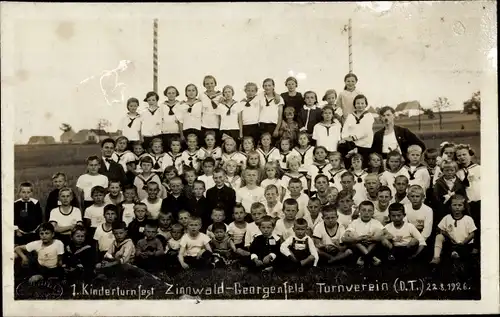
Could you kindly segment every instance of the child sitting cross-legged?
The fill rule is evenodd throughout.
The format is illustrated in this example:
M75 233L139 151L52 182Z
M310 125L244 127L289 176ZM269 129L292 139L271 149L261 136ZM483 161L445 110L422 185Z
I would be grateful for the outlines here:
M96 228L93 238L97 243L97 256L98 260L102 260L102 259L105 254L109 249L113 243L114 239L114 235L112 231L112 225L117 219L117 206L109 204L104 207L104 216L105 222L101 224Z
M212 256L212 250L210 246L210 238L200 231L202 225L200 217L190 217L187 226L187 231L181 239L180 244L180 249L178 258L180 264L184 269L195 268L204 268L208 267Z
M234 243L231 238L226 232L227 229L225 224L222 222L214 222L211 226L212 234L213 236L210 242L213 254L212 262L215 267L224 267L230 263L231 257L233 252L236 252L236 248Z
M260 219L259 228L261 234L255 237L251 244L249 249L251 254L250 257L252 263L251 267L257 269L262 270L263 273L268 273L272 271L277 263L279 263L281 240L279 236L273 233L275 227L273 217L266 215Z
M161 258L164 254L164 248L160 240L157 236L158 232L158 225L156 220L147 219L145 226L145 237L137 242L136 246L135 257L135 261L138 266L148 271L154 271L160 268L159 263L161 262Z
M64 245L60 240L54 239L55 232L54 227L51 223L42 223L39 228L39 235L40 239L27 244L18 246L14 249L17 256L21 258L23 266L29 267L29 272L31 276L29 279L30 283L34 283L47 278L61 278L63 273L62 266L62 257L64 253ZM36 252L37 260L35 263L29 263L29 259L24 252L29 252Z
M320 261L329 264L339 261L353 254L352 250L348 249L343 245L342 240L345 230L344 226L343 226L337 222L338 216L335 206L327 205L322 208L323 220L314 228L313 237L316 247L317 247Z
M63 261L63 267L65 271L67 279L71 281L80 280L88 281L93 277L95 262L95 252L90 244L86 240L87 233L85 227L78 225L73 228L71 236L71 242L66 246Z
M172 269L176 268L180 268L178 259L180 247L180 241L184 234L184 229L182 225L178 223L172 225L171 230L171 238L167 240L166 244L165 253L165 263L168 268Z
M284 270L294 270L301 268L317 266L319 258L318 251L312 238L306 234L308 226L307 221L303 217L295 220L293 227L294 234L288 238L281 244L280 251L286 258L284 261Z
M371 260L374 265L379 265L382 261L373 255L373 252L375 248L381 241L383 233L383 225L378 220L373 219L374 209L374 204L369 201L363 201L359 206L359 217L350 223L342 239L346 245L351 246L361 254L356 262L360 266L364 266L365 260Z
M384 237L382 240L382 245L389 249L389 254L388 259L391 260L407 258L405 259L413 259L419 255L426 245L425 240L415 226L407 221L404 221L405 215L405 209L403 205L399 203L394 203L389 206L389 215L391 222L384 227Z

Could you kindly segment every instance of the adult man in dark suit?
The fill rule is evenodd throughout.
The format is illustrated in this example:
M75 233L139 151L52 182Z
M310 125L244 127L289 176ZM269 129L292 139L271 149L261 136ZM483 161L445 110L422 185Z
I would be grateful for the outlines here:
M114 153L115 145L115 141L110 138L106 138L101 143L102 163L100 168L98 172L108 177L108 180L115 180L120 181L123 187L126 182L126 175L124 170L122 166L111 159L112 154Z
M372 145L372 152L376 152L381 154L385 160L387 154L392 151L397 151L401 152L405 160L407 160L407 150L410 145L419 145L425 152L425 144L413 133L408 129L394 124L395 110L389 106L385 106L380 110L379 114L384 124L384 127L375 133Z

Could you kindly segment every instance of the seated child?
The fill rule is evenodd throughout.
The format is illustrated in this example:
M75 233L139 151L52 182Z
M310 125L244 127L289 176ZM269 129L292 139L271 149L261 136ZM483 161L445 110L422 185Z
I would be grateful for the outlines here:
M123 194L125 199L118 205L119 215L122 215L119 218L127 224L127 226L132 222L135 216L134 211L134 207L137 197L137 191L134 185L128 184L124 186Z
M73 281L88 281L93 277L95 262L95 252L89 243L86 243L86 236L87 236L85 227L78 225L73 228L71 236L71 240L70 244L66 246L63 261L63 266L68 280Z
M404 205L410 203L409 199L407 197L407 190L409 186L409 178L404 175L399 175L395 177L393 185L394 187L394 202L398 202Z
M157 236L158 232L158 225L156 221L148 219L145 224L145 237L137 242L136 246L135 255L135 263L140 267L148 271L153 271L159 269L159 263L161 262L161 258L164 254L164 248L160 240Z
M227 233L231 238L234 244L236 249L235 253L240 256L247 257L251 255L245 248L244 242L245 236L247 229L248 224L245 220L246 213L241 205L235 205L233 215L234 221L229 224Z
M162 204L163 203L162 199L158 196L160 192L160 187L159 183L152 181L147 183L147 190L146 188L147 197L140 201L147 206L147 212L148 210L147 218L151 219L156 220L161 210Z
M263 204L259 202L256 202L251 205L251 215L253 222L247 224L246 231L244 241L244 246L247 250L255 238L256 237L261 234L259 227L260 223L262 219L266 214L265 208Z
M138 275L135 266L131 265L134 262L135 248L134 244L130 238L127 238L127 227L124 221L115 221L112 226L113 235L115 239L106 253L102 262L96 264L96 273L99 273L98 277L102 278L111 275L115 275L122 277L124 273Z
M473 245L473 241L477 228L473 220L470 216L463 214L466 210L466 198L460 195L455 194L450 198L451 204L450 202L451 213L446 216L439 222L438 226L440 233L436 236L434 250L434 255L431 264L439 264L441 260L441 255L443 247L449 246L451 250L451 257L455 259L472 254Z
M178 223L172 224L171 238L167 240L166 249L165 247L166 258L165 262L167 267L172 268L179 267L179 261L178 259L180 247L180 241L184 234L184 229L182 225Z
M346 244L353 247L362 254L360 255L357 261L358 266L364 266L365 260L372 259L373 264L377 266L382 261L373 255L373 251L382 238L383 225L375 219L373 219L374 209L374 204L369 201L363 201L359 206L359 217L350 223L346 231L342 240Z
M201 231L205 232L208 226L212 223L211 216L211 211L212 210L208 209L209 205L207 200L204 195L205 189L205 185L201 180L196 180L193 185L193 197L189 201L189 209L192 215L199 217L202 219L203 226Z
M93 200L93 204L87 207L84 212L84 223L88 230L88 235L92 238L98 226L105 222L104 215L104 207L107 205L104 203L104 199L106 190L101 186L96 186L91 189L91 196Z
M144 237L144 230L146 221L147 209L146 205L143 203L138 203L134 205L134 211L135 217L132 221L128 226L128 235L130 239L132 239L133 243L137 243L137 242Z
M283 241L294 235L294 231L293 227L295 223L297 212L298 214L298 203L293 199L286 199L283 204L283 212L285 216L283 219L278 219L276 222L275 229L274 233L281 237ZM306 223L307 225L307 220Z
M391 189L387 186L382 186L378 188L377 196L377 200L374 204L374 218L384 225L388 224L390 222L389 215L389 211L388 209L392 199Z
M212 239L214 238L213 229L213 224L218 223L224 223L224 226L226 229L227 232L227 226L224 222L225 218L225 213L223 209L221 208L215 208L212 212L211 221L212 219L212 224L209 225L207 229L206 234Z
M71 189L64 188L59 191L59 199L62 204L51 212L49 221L54 227L57 239L67 245L71 239L71 230L78 224L82 225L82 212L78 208L71 206L71 202L73 197L73 193Z
M232 252L236 252L236 248L232 240L228 234L225 233L227 229L225 223L221 222L215 222L210 226L212 226L211 230L213 236L210 242L213 254L212 262L215 267L225 267L230 263Z
M265 273L271 272L276 264L279 262L281 238L273 233L274 227L274 221L271 216L265 215L260 219L259 227L261 234L255 237L250 246L249 250L251 254L250 256L252 267L260 269Z
M408 191L408 197L410 201L410 204L404 205L406 217L405 220L410 223L414 225L421 234L426 241L431 234L433 229L433 210L428 206L423 203L425 198L424 191L422 187L418 185L411 185Z
M20 198L14 202L14 216L15 234L14 241L15 245L24 245L30 242L37 240L38 235L37 235L36 231L42 222L43 214L39 201L31 197L33 192L33 185L30 183L22 183L19 188L19 194Z
M382 240L382 245L389 249L389 254L388 259L393 260L401 258L412 259L419 255L426 245L426 243L423 237L414 225L404 220L405 216L405 209L403 205L399 203L394 203L389 206L389 215L392 223L387 224L384 229L384 237Z
M15 246L15 254L20 257L24 266L30 266L30 270L31 276L29 280L31 284L49 277L62 278L62 259L64 252L64 246L62 242L54 238L55 233L54 226L50 223L43 223L40 225L39 232L40 240L32 241L25 245ZM25 252L36 252L37 256L37 262L31 265L28 258L25 254Z
M338 223L346 229L347 229L349 225L352 221L354 212L353 208L355 208L352 196L352 192L345 190L340 190L337 200L338 216Z
M308 211L304 216L303 218L308 222L308 233L311 237L314 230L314 229L322 220L322 214L320 213L321 207L320 200L317 198L311 198L308 203L307 207Z
M110 180L108 186L108 192L105 196L104 199L104 203L107 204L112 204L117 205L122 202L125 199L121 190L121 185L120 181L114 180Z
M352 250L348 249L343 245L342 240L345 230L345 228L337 222L338 215L334 206L330 205L322 207L323 221L314 228L313 237L316 247L317 247L320 261L329 264L342 260L352 254Z
M67 182L67 178L65 174L60 172L56 172L52 177L52 183L55 188L50 192L46 200L45 213L44 215L46 220L50 219L50 212L61 204L59 200L59 190L68 186ZM73 194L73 198L70 204L74 207L80 207L80 204L77 198L78 197L72 189Z
M435 200L435 224L439 223L448 213L448 208L447 204L452 196L456 194L466 197L466 189L462 181L458 178L456 174L459 170L456 162L448 160L443 160L441 164L442 176L438 178L434 186L433 192Z
M296 217L299 218L303 217L307 211L307 205L309 200L309 196L303 192L303 186L300 180L296 178L291 178L288 184L288 190L284 197L283 202L290 198L292 198L296 200L299 206L299 211Z
M284 268L291 269L295 269L293 268L316 266L319 259L318 251L312 238L306 234L307 230L307 221L301 218L295 220L293 228L294 234L286 239L281 245L280 250L282 254L286 257L288 261L285 260Z
M190 212L186 210L181 210L178 214L178 223L182 225L185 233L187 232L188 224L189 224L189 220L191 217L192 216Z
M210 238L200 231L202 225L200 217L191 217L188 222L187 231L181 239L180 244L179 256L178 257L180 265L185 269L194 268L203 268L208 267L212 256L212 251L210 245Z
M98 260L101 260L105 253L108 251L114 240L114 236L112 230L112 225L117 219L117 206L109 204L104 207L104 214L105 222L99 225L96 229L94 234L93 239L97 241Z
M283 206L282 205L278 200L279 196L278 192L278 188L276 187L277 186L272 184L265 187L265 196L266 202L265 206L267 215L271 216L273 218L283 218L284 216L283 212L282 211Z
M171 213L170 212L166 213L162 212L159 214L158 221L158 232L157 236L160 240L161 241L164 248L166 247L167 241L171 238L171 234L173 217Z

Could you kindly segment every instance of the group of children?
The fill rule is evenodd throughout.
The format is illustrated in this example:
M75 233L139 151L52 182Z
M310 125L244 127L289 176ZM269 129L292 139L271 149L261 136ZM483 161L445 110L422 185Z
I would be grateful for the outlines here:
M467 145L442 144L440 150L410 145L405 158L400 151L391 151L384 160L381 153L371 152L374 118L366 110L368 99L356 90L357 77L353 73L345 76L346 88L337 96L335 90L328 90L323 99L327 105L319 106L315 92L297 93L297 80L289 78L284 82L289 91L280 95L275 93L272 78L263 81L264 93L257 94L257 86L249 82L245 87L246 98L239 102L233 99L234 89L228 85L220 92L215 90L216 80L211 75L204 78L205 92L198 98L197 86L189 85L185 88L186 101L178 102L179 91L171 85L165 89L166 102L159 106L157 93L147 93L148 110L137 114L138 100L131 98L127 103L128 112L121 125L122 137L102 141L102 151L112 151L110 158L95 156L87 158L87 172L79 177L73 189L63 173L55 173L52 179L55 188L48 196L45 212L32 196L34 186L28 182L19 185L19 198L14 204L16 270L28 270L33 282L48 277L86 279L133 271L136 266L149 271L191 269L237 266L244 270L270 272L275 270L304 272L305 268L333 264L352 258L359 267L368 262L376 266L385 261L419 259L438 265L444 253L454 259L479 253L480 197L480 166L474 162L474 151ZM104 164L108 169L112 161L118 163L125 177L115 180L100 173Z

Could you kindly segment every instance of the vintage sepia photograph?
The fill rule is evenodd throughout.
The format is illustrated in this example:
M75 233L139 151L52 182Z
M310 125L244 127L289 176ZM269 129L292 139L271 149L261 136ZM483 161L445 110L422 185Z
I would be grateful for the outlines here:
M332 302L347 306L345 313L406 313L395 305L414 305L406 311L419 312L437 306L459 312L498 312L497 32L495 3L490 1L453 2L216 3L112 4L1 3L2 175L2 238L4 307L9 306L8 316L66 314L100 315L211 314L310 314L316 311L333 312ZM376 300L372 306L360 306L358 300Z

